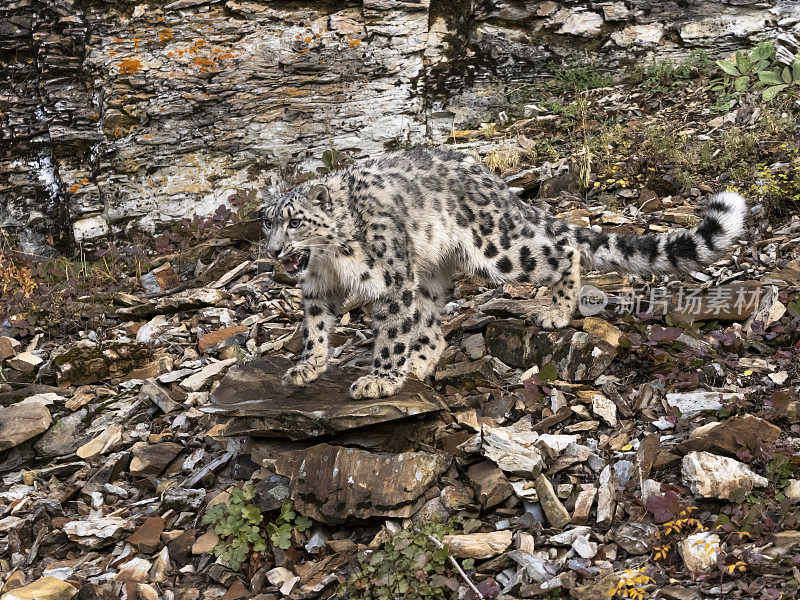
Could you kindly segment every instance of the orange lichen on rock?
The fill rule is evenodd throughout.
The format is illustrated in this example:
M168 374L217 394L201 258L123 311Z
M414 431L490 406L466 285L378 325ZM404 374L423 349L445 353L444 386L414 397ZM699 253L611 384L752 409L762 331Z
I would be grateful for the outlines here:
M127 75L132 74L142 69L142 62L138 59L128 59L118 63L119 70L121 75Z

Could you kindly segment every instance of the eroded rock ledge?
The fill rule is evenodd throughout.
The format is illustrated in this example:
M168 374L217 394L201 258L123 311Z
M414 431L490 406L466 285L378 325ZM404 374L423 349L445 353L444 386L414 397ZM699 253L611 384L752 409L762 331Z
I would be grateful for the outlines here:
M800 1L603 2L392 0L281 3L240 0L162 0L109 2L98 0L13 0L0 6L0 54L5 65L0 82L0 222L30 250L61 249L126 229L152 230L186 216L210 213L236 191L275 183L294 168L312 171L331 144L355 157L373 155L394 147L442 139L452 129L476 123L505 101L511 82L531 81L553 57L598 56L608 68L655 57L678 58L699 47L717 55L762 39L780 37L788 48L796 48Z

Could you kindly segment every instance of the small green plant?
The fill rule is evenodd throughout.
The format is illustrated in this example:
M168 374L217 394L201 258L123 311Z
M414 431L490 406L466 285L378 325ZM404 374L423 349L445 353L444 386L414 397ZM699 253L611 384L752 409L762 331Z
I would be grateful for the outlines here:
M277 547L284 550L288 549L291 545L291 540L293 529L301 532L305 531L311 527L313 522L310 518L303 516L298 516L291 500L287 500L282 505L279 516L277 520L266 525L266 531L272 543Z
M576 91L580 92L588 90L610 86L614 82L611 78L599 72L593 67L589 65L573 65L565 67L551 61L547 64L547 68L553 76L555 86L563 91Z
M242 488L236 488L231 492L229 502L219 502L206 511L201 523L212 527L220 539L217 545L213 548L212 553L220 558L221 562L234 570L238 570L252 552L264 552L267 548L262 529L263 515L255 504L251 502L255 496L255 490L251 485L247 485Z
M388 600L398 598L426 600L445 600L451 598L459 583L450 571L448 547L439 548L428 536L441 540L445 534L453 532L452 524L428 523L416 529L404 529L386 536L385 540L377 550L360 552L358 556L359 565L347 581L337 588L337 598L352 600ZM472 568L471 561L463 566L467 569Z
M718 92L727 91L744 92L757 83L763 74L772 72L772 65L775 55L775 42L761 42L749 52L740 50L736 52L734 61L719 60L715 61L723 72L722 79L712 82L712 90Z
M787 66L780 70L777 68L771 71L763 71L758 73L760 83L766 86L762 92L762 96L765 101L771 100L783 91L793 86L800 86L800 57L793 62L791 68Z

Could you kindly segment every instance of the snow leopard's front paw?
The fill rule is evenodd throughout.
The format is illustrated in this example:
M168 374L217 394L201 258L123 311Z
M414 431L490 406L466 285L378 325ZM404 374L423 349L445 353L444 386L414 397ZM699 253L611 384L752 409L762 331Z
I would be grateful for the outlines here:
M536 313L530 316L530 320L536 325L544 329L553 330L558 329L562 329L568 326L571 320L571 314L567 312L551 308L541 309Z
M397 377L389 377L373 375L367 375L361 377L354 381L350 388L350 394L353 399L372 399L390 396L395 394L401 389L405 378Z
M301 361L296 365L289 369L285 374L282 381L284 386L295 387L304 387L318 378L325 370L317 365L305 361Z
M425 355L421 355L417 353L413 353L408 362L408 370L418 378L418 379L423 380L427 377L433 374L438 362L438 357L429 357Z

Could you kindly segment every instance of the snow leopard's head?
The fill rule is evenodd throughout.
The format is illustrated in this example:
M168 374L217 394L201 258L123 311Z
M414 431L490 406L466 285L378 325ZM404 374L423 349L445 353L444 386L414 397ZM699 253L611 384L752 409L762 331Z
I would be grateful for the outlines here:
M321 253L333 240L336 232L334 219L330 216L331 201L329 188L321 183L302 185L288 192L271 198L266 202L262 227L265 235L267 251L275 258L281 261L287 273L295 277L302 277L308 265L310 257L316 252Z

